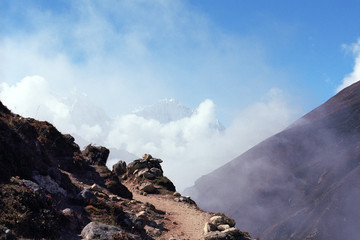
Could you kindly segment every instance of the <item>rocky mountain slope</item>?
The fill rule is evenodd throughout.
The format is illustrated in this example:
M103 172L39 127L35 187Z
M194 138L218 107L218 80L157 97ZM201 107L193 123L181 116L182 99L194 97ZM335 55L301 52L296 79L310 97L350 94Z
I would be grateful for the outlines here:
M0 239L147 239L227 239L250 240L249 234L236 228L233 220L222 214L207 213L199 209L191 198L182 196L176 192L173 183L163 175L162 160L154 158L148 154L128 164L119 160L110 171L106 166L109 150L104 147L89 145L82 152L71 135L63 135L51 124L13 114L0 101Z
M195 186L187 190L202 208L225 212L236 219L240 227L248 230L253 236L258 236L262 239L318 239L359 239L360 210L357 206L360 200L360 81L342 91L322 105L300 119L283 131L267 139L222 167L197 180Z

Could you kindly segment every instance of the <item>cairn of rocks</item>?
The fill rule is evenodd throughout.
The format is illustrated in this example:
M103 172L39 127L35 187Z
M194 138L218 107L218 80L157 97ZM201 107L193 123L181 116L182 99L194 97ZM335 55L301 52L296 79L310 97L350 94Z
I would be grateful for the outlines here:
M132 179L138 181L138 187L137 187L140 192L145 194L150 193L155 193L157 189L157 185L163 188L173 192L175 191L175 187L172 182L163 175L163 171L161 166L162 160L157 158L153 158L150 154L144 154L141 159L137 159L127 165L124 161L120 161L113 166L113 171L119 178L126 179Z
M204 240L255 240L250 237L249 233L240 231L238 228L235 228L236 222L232 219L228 217L223 214L216 214L216 215L210 218L209 222L206 223L204 229Z

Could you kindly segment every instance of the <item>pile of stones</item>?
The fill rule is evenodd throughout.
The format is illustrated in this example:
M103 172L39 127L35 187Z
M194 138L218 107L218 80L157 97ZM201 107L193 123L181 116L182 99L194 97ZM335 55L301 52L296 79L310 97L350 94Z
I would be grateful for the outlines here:
M138 190L145 194L150 193L155 193L157 189L156 185L161 185L157 187L162 187L166 189L171 191L175 191L175 187L172 182L163 175L163 171L161 166L162 160L157 158L153 158L150 154L144 154L141 159L137 159L127 165L125 161L120 161L113 165L113 173L123 180L128 179L135 179L138 183Z
M253 240L247 232L243 232L241 231L237 228L235 228L236 223L234 219L229 218L223 214L218 214L210 218L210 221L205 224L204 231L204 240Z

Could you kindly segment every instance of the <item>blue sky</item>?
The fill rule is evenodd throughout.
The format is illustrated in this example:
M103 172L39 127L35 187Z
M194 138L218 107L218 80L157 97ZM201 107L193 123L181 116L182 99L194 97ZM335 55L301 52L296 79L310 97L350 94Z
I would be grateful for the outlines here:
M209 0L105 0L101 1L89 0L66 1L62 0L0 0L0 99L16 113L53 122L61 131L83 136L86 141L120 148L140 156L147 151L156 156L172 160L174 164L163 167L180 187L187 186L201 174L205 174L235 157L263 139L281 130L305 113L320 105L342 88L360 79L360 32L359 21L360 1L321 1L297 0L291 1ZM163 98L172 98L197 111L189 118L166 124L139 118L130 114L134 109L154 103ZM190 166L198 170L185 182L176 175L180 168ZM92 108L74 107L80 99L98 104ZM214 125L218 118L227 128L221 134L210 127ZM96 118L105 112L109 117ZM183 169L189 173L191 169Z
M265 95L268 90L274 87L282 89L303 112L310 110L332 96L346 74L351 73L354 63L354 56L343 48L344 44L350 45L357 42L360 30L357 23L360 6L359 1L297 1L189 1L8 1L2 0L1 5L1 40L14 48L23 47L34 49L27 54L35 54L43 62L37 66L49 68L45 63L56 58L63 64L73 65L65 70L71 77L59 84L60 74L54 68L54 74L58 74L57 79L36 66L9 60L7 54L15 54L6 49L3 58L2 80L13 84L28 75L43 75L61 93L73 88L85 92L110 111L115 111L106 105L110 102L128 102L128 108L119 103L119 111L125 111L162 98L175 98L193 108L206 98L212 99L216 105L221 119L226 123L230 122L235 113ZM146 89L154 93L152 97L135 99L137 95L142 95ZM9 68L7 64L18 64L19 70L15 73ZM133 103L129 104L128 98L133 99ZM123 98L115 95L124 94Z

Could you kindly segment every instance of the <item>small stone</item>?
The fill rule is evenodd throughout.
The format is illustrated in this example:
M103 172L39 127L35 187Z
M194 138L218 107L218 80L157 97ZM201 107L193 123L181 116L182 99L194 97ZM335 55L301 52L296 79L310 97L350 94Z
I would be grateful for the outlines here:
M210 223L211 223L217 226L219 225L226 224L226 223L223 216L214 216L210 218Z
M217 228L214 224L207 222L205 225L204 229L204 233L206 234L210 232L218 230L217 229Z
M177 197L181 197L181 194L179 192L175 192L174 191L173 196Z
M67 216L65 217L70 217L70 218L74 217L75 214L73 210L69 208L66 208L62 210L63 215Z
M143 160L149 161L148 160L152 159L152 156L149 154L145 154L142 156Z
M94 191L102 192L102 188L97 184L94 184L89 188Z
M223 225L218 225L217 228L219 231L223 231L227 229L230 229L230 226L227 224L221 224Z
M143 219L147 221L148 219L147 215L145 211L141 211L135 215L138 216L136 217Z

